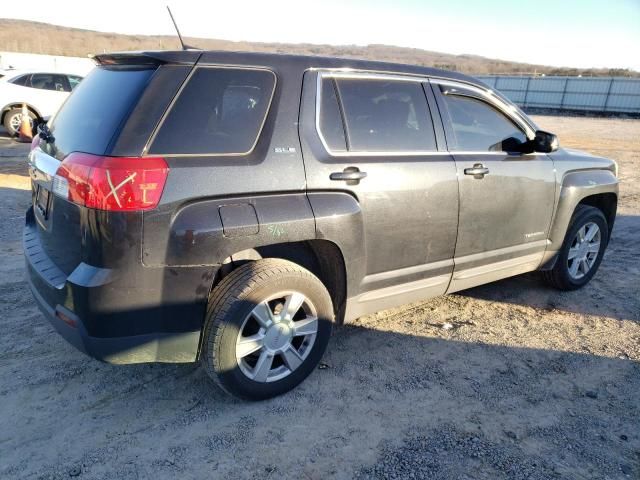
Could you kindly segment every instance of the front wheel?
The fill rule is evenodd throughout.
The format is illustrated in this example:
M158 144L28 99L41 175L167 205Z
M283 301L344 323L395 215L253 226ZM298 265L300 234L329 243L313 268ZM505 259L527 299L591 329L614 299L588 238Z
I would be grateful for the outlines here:
M273 397L289 391L305 379L318 364L328 344L334 318L332 301L326 289L317 277L297 264L282 259L263 259L243 265L226 276L214 289L210 298L204 329L201 361L210 377L227 392L243 399L258 400Z
M573 215L563 244L553 269L543 272L545 280L551 285L561 290L575 290L587 284L595 274L602 260L608 241L608 224L601 210L591 206L579 205Z

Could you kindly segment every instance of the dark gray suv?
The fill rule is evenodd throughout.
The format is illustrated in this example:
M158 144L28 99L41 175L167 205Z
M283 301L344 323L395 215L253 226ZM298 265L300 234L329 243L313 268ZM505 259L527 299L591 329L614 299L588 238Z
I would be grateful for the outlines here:
M618 183L615 161L558 148L556 136L539 130L514 104L471 77L429 68L343 59L248 53L180 51L96 55L97 67L74 91L57 115L41 129L29 157L33 194L24 232L24 249L32 292L45 315L69 342L93 357L112 363L200 361L214 380L228 392L246 399L263 399L286 392L302 381L319 364L334 325L374 312L538 269L558 289L576 289L588 283L600 264L615 220Z

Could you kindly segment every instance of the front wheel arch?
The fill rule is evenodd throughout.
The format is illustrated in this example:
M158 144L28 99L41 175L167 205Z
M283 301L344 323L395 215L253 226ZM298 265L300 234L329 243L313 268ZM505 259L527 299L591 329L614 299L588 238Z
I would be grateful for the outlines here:
M608 228L609 238L610 238L615 220L617 209L617 194L610 192L587 196L580 200L578 206L585 205L594 207L602 211L606 219Z
M590 205L580 204L576 209L572 217L561 248L556 256L553 267L542 272L543 279L554 288L561 290L575 290L584 286L591 280L597 271L602 260L609 240L608 234L609 230L604 213L599 209ZM596 224L600 237L596 248L597 252L594 260L578 279L570 270L569 263L575 264L577 260L570 255L589 255L589 244L579 245L575 242L577 234L590 224Z

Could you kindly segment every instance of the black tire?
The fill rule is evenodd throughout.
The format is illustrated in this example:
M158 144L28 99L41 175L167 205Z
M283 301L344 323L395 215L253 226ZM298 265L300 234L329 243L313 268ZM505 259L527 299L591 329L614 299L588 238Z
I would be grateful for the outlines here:
M304 380L316 367L325 351L330 338L334 318L332 301L326 289L320 280L310 272L296 264L282 259L262 259L242 265L225 277L213 290L210 297L205 321L200 359L210 377L226 392L240 398L250 400L262 400L282 394L292 389ZM236 342L245 321L256 305L273 296L286 291L300 292L314 307L318 319L315 339L302 363L283 378L267 382L259 382L248 377L242 370L236 355Z
M13 108L6 113L4 117L4 121L3 123L5 128L10 136L16 136L19 131L12 126L12 119L17 115L21 115L23 109L19 108ZM29 111L29 116L31 120L31 125L38 118L33 112Z
M609 233L607 221L602 211L597 208L586 205L578 205L572 217L561 249L559 253L553 269L542 272L543 277L546 282L557 289L567 291L579 289L588 283L594 276L602 260L609 239L608 237ZM587 273L581 278L577 279L570 275L568 261L569 251L578 232L582 227L591 222L595 223L600 229L600 246L595 261Z

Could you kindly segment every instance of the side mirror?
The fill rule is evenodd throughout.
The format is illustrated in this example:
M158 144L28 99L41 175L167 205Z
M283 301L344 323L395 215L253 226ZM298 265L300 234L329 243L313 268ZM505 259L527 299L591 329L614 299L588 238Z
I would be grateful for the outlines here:
M544 153L549 153L555 151L559 148L559 143L558 139L556 135L545 131L539 130L535 132L535 137L533 143L534 151Z

